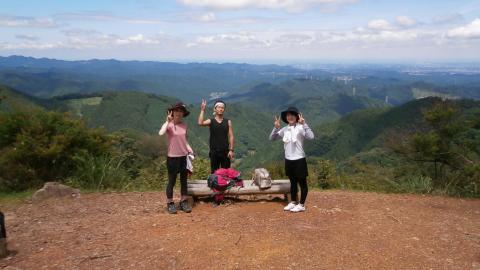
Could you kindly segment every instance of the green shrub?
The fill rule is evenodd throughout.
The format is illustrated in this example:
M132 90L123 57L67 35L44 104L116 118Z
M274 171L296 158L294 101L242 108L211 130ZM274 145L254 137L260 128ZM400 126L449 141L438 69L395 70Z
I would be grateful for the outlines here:
M166 163L166 159L163 157L156 159L140 169L139 174L135 179L132 188L139 190L162 190L165 188L168 181L168 175Z
M280 161L272 161L265 164L264 163L264 168L268 170L272 179L287 179L289 178L285 175L284 162ZM244 178L247 178L245 175Z
M430 177L426 176L418 175L413 175L411 176L406 178L401 181L398 186L398 191L400 192L413 193L418 193L422 194L431 193L433 190L433 181Z
M191 179L200 180L206 180L208 177L210 173L210 160L207 158L196 156L193 162L193 173L191 177ZM242 175L242 177L246 179L251 176Z
M317 160L316 160L313 166L313 170L308 170L311 172L313 171L313 176L310 172L309 180L314 181L313 183L315 186L320 188L325 189L331 188L331 185L336 176L336 169L335 165L332 161L328 160L321 159Z
M120 156L103 155L95 156L90 154L83 156L75 156L75 162L76 166L74 175L67 179L67 184L84 189L96 191L103 190L127 190L131 184L131 179L127 171L123 166L124 158Z
M73 119L66 114L38 110L27 113L22 112L16 113L0 113L0 191L20 191L41 186L44 181L60 181L72 175L75 170L75 162L74 157L78 155L102 155L110 152L110 140L103 130L97 129L87 129L82 121Z

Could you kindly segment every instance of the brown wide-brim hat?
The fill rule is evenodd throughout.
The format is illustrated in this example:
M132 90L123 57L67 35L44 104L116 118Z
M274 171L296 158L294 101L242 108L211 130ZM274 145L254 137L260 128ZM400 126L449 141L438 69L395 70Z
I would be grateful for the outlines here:
M290 113L296 116L297 122L299 121L299 110L295 107L290 107L286 110L281 112L281 117L282 121L288 124L287 118L286 117L287 113Z
M185 117L189 115L190 113L187 109L185 104L181 102L179 102L175 104L168 109L168 111L171 111L179 109L183 110L183 117Z

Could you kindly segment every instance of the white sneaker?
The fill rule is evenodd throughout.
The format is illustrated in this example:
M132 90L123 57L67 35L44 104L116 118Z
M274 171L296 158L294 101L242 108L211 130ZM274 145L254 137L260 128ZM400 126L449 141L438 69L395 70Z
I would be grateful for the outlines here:
M299 203L300 204L298 204L293 208L289 211L294 212L300 212L305 211L305 207L304 205Z
M291 211L297 204L294 202L290 202L285 208L284 206L284 211Z

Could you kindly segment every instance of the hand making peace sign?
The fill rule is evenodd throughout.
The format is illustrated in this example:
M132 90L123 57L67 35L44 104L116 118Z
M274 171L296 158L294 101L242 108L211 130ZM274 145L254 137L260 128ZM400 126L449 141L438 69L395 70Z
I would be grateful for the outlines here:
M281 128L280 127L280 117L278 116L274 116L274 121L275 119L274 123L274 127L277 129Z
M204 99L202 99L201 106L201 111L205 111L206 107L206 100Z
M173 119L173 111L171 110L169 111L168 112L166 120L167 122L171 122Z
M305 124L305 119L303 118L303 114L301 113L299 113L299 118L298 123L303 124L301 125Z

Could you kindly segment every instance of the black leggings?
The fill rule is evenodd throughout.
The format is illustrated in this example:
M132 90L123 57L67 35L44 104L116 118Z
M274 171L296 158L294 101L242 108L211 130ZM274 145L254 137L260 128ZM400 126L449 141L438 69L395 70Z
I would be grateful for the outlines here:
M186 156L182 157L167 157L168 182L166 191L167 199L173 199L173 190L176 182L176 178L178 173L180 174L181 192L181 196L187 196L187 181Z
M297 202L298 202L298 185L300 185L301 191L301 196L300 203L304 205L308 192L308 187L306 179L308 175L308 167L305 158L295 160L291 160L285 159L285 171L290 180L291 186L291 200Z
M293 178L288 178L290 179L291 187L291 201L299 202L298 201L298 197L297 192L298 194L298 185L300 185L301 191L301 196L300 203L303 204L305 203L308 192L308 187L307 183L306 178L299 178L301 179Z

